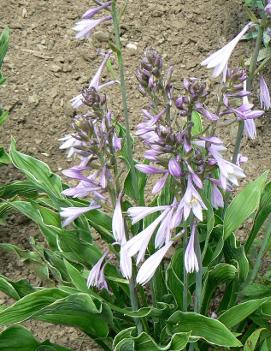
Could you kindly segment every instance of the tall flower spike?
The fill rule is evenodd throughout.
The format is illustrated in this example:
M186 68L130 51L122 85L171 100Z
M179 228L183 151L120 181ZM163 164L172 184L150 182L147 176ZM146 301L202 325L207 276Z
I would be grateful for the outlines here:
M266 110L270 109L271 105L270 93L267 85L265 80L262 75L260 78L260 95L261 109L262 107L265 111Z
M237 36L222 48L211 55L201 63L201 65L206 66L208 67L206 68L213 68L213 78L218 77L222 72L225 77L228 63L233 51L240 40L247 31L251 28L253 24L251 22L247 24Z
M192 225L190 238L187 246L185 251L185 255L184 259L185 267L187 273L191 273L195 271L197 272L199 271L199 267L197 257L194 248L194 244L196 232L196 225L194 222Z
M136 279L137 283L143 285L150 281L165 255L173 243L174 242L170 241L164 246L155 253L148 258L142 265L139 270Z

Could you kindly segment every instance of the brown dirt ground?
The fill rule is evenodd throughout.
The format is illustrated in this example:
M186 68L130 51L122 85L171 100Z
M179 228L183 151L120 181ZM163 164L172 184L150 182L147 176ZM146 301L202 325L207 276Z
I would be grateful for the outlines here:
M78 93L82 85L86 84L100 61L96 54L98 49L104 47L109 34L105 27L99 27L92 39L79 42L74 39L73 24L88 7L93 5L91 1L79 0L1 0L0 29L7 25L11 28L11 39L10 48L5 64L4 72L7 78L6 86L1 89L0 101L10 112L10 118L0 132L1 145L8 146L11 136L16 137L18 148L22 151L35 156L48 163L53 171L59 172L68 164L59 148L58 139L68 132L73 112L69 100ZM144 48L151 46L159 50L169 64L175 64L174 79L179 86L184 77L192 76L203 77L209 74L198 65L210 52L217 49L238 32L246 20L242 8L242 0L206 0L186 1L144 0L129 1L122 28L122 41L125 46L129 43L135 44L137 49L124 48L124 53L129 92L129 110L133 126L139 119L143 103L136 89L135 69ZM243 154L247 155L251 161L244 169L250 178L254 178L258 173L270 168L271 143L270 138L270 117L259 122L258 137L255 142L248 141L244 143ZM95 345L88 341L81 346L82 336L71 328L64 328L35 323L31 327L35 335L42 340L47 338L78 351L98 350ZM36 227L20 216L12 216L7 226L1 227L1 241L15 243L27 248L29 235L36 235ZM32 281L36 281L32 272L15 260L13 256L2 253L0 259L1 273L15 279L26 277ZM0 180L2 184L10 180L18 179L19 175L11 167L1 168ZM119 103L117 87L113 88L114 97L111 101L117 114ZM225 131L224 135L229 145L236 128ZM249 52L249 46L242 44L239 52ZM238 51L234 58L238 60Z

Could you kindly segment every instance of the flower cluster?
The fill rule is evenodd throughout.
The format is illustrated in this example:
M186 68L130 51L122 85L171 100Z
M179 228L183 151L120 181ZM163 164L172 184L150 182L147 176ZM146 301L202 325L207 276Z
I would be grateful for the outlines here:
M112 118L112 114L107 107L106 96L99 93L99 82L102 69L110 54L107 54L102 64L92 80L93 84L88 87L84 88L80 96L80 102L89 109L86 113L76 115L73 119L74 134L63 137L64 142L60 148L67 149L69 156L76 155L81 159L79 165L63 171L64 175L80 182L75 186L62 191L64 195L79 198L91 197L92 201L90 207L79 208L62 209L61 215L67 219L62 224L67 225L81 214L93 208L97 208L97 204L106 199L106 195L114 193L114 183L116 180L111 170L116 166L116 154L121 148L121 140L117 135L115 128L115 124Z

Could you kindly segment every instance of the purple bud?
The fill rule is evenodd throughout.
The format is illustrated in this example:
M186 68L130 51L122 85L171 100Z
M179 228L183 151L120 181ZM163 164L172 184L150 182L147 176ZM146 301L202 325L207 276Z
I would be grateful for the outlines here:
M135 167L141 172L147 174L161 174L165 173L165 171L161 169L157 168L156 167L144 164L137 164Z
M168 167L169 173L174 177L180 177L182 175L182 171L179 163L175 158L173 158L169 160Z

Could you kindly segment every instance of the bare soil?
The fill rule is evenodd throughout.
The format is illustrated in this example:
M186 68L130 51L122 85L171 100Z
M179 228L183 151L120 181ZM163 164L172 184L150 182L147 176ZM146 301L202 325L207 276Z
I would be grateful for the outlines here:
M109 35L106 27L99 27L91 39L79 42L75 40L72 28L75 22L87 8L93 5L91 0L1 0L0 29L7 25L11 28L11 37L10 48L5 64L4 72L7 79L6 86L0 90L0 100L4 107L10 111L10 118L0 132L0 143L8 148L11 136L15 137L19 150L35 156L49 164L53 171L60 173L67 165L64 154L60 151L58 139L70 131L70 124L73 113L69 100L78 93L83 85L87 83L100 62L96 51L106 47L106 42ZM137 90L134 72L143 51L146 47L153 47L162 53L166 62L175 66L174 80L180 86L184 77L206 77L208 73L198 65L210 52L216 50L237 34L247 20L242 10L242 0L198 0L194 1L180 0L176 1L160 0L129 0L125 16L122 20L122 38L129 92L129 106L130 116L133 126L139 121L143 103ZM249 178L255 178L257 174L271 167L270 115L263 120L258 122L258 136L255 142L245 141L242 153L249 157L250 161L244 168ZM31 327L35 335L42 340L46 338L76 350L99 350L90 340L83 342L82 335L73 329L51 326L32 322ZM10 217L8 225L1 227L0 241L18 244L27 249L29 236L37 236L37 228L23 217L15 215ZM1 253L0 261L1 273L15 279L25 277L39 284L31 271L9 254ZM1 167L0 184L20 178L19 174L11 167ZM116 113L120 113L117 87L114 87L111 101ZM226 129L223 137L230 148L236 129ZM238 63L238 52L249 53L250 47L244 43L234 57ZM1 295L1 303L5 302L5 297Z

